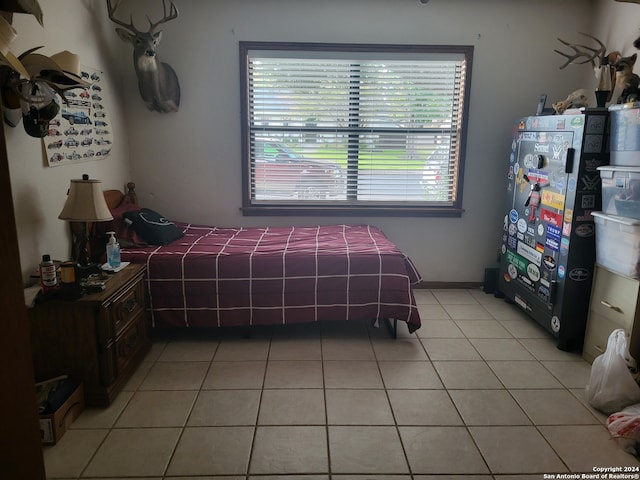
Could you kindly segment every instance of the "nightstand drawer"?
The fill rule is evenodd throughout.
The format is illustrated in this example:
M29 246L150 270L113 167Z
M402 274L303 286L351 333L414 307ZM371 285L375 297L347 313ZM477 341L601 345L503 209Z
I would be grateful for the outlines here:
M636 313L636 308L638 296L638 289L639 283L635 280L620 276L599 266L597 273L597 280L594 287L590 304L590 309L594 312L613 321L618 323L628 329L633 323Z
M606 349L609 337L612 331L620 328L624 329L628 339L632 328L628 326L612 320L591 310L589 318L589 324L586 333L583 349L583 356L587 361L592 362L595 358L603 353Z
M124 371L129 363L143 347L148 345L145 319L144 315L139 315L132 320L127 326L125 330L116 338L115 347L116 363L118 374L120 374Z
M111 308L113 321L113 336L118 337L124 329L125 330L133 318L139 315L145 309L144 296L144 285L141 280L128 291L114 302Z

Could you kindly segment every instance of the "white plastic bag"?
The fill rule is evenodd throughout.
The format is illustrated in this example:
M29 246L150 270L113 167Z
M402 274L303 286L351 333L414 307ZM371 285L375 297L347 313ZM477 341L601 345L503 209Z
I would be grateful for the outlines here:
M611 414L607 419L607 426L612 436L616 439L618 443L625 451L634 455L638 455L638 450L637 446L640 441L640 404L636 404L625 408L622 411Z
M591 370L590 378L585 390L585 397L590 405L608 415L612 413L620 411L626 407L640 402L640 389L629 369L629 365L635 366L635 361L629 355L626 337L623 329L616 329L610 334L605 352L594 360Z

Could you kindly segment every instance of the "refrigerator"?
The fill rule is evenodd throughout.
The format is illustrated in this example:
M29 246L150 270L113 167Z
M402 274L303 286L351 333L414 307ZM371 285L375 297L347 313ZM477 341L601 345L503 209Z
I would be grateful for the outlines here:
M555 337L559 350L580 351L584 339L595 260L595 225L591 212L601 209L601 183L597 167L609 164L608 141L608 111L604 109L577 109L568 114L524 117L515 124L509 161L505 173L505 201L498 281L498 289L507 301L514 303Z

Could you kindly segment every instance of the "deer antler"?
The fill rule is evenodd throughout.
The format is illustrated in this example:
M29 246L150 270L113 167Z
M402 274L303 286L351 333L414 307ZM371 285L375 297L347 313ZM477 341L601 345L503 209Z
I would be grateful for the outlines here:
M171 2L170 7L169 14L167 14L166 4L165 0L163 0L163 18L158 21L154 23L151 20L148 15L146 17L150 24L149 33L154 33L156 28L160 25L176 18L177 18L179 13L173 1Z
M115 18L115 11L118 7L120 3L120 0L116 0L115 6L112 6L111 0L107 0L108 14L110 20L126 29L131 31L137 34L142 33L136 29L133 23L132 14L130 17L130 23L126 23L122 21Z
M592 67L594 67L601 65L605 56L606 47L600 40L593 36L582 32L577 32L583 35L593 39L599 44L599 48L594 48L580 44L571 44L559 38L558 39L561 43L569 47L574 51L574 55L565 53L559 50L553 50L557 53L568 59L562 66L558 67L562 69L566 67L570 64L580 64L591 63ZM581 58L585 59L581 61L576 61ZM596 60L598 64L596 66Z

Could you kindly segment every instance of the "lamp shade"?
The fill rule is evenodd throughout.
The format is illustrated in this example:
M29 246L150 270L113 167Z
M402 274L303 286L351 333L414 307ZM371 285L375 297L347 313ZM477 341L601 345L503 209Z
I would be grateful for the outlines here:
M58 218L64 220L70 221L89 222L103 221L112 220L113 218L104 197L100 180L89 179L88 175L83 175L83 179L72 179L70 185L68 196L65 204Z

